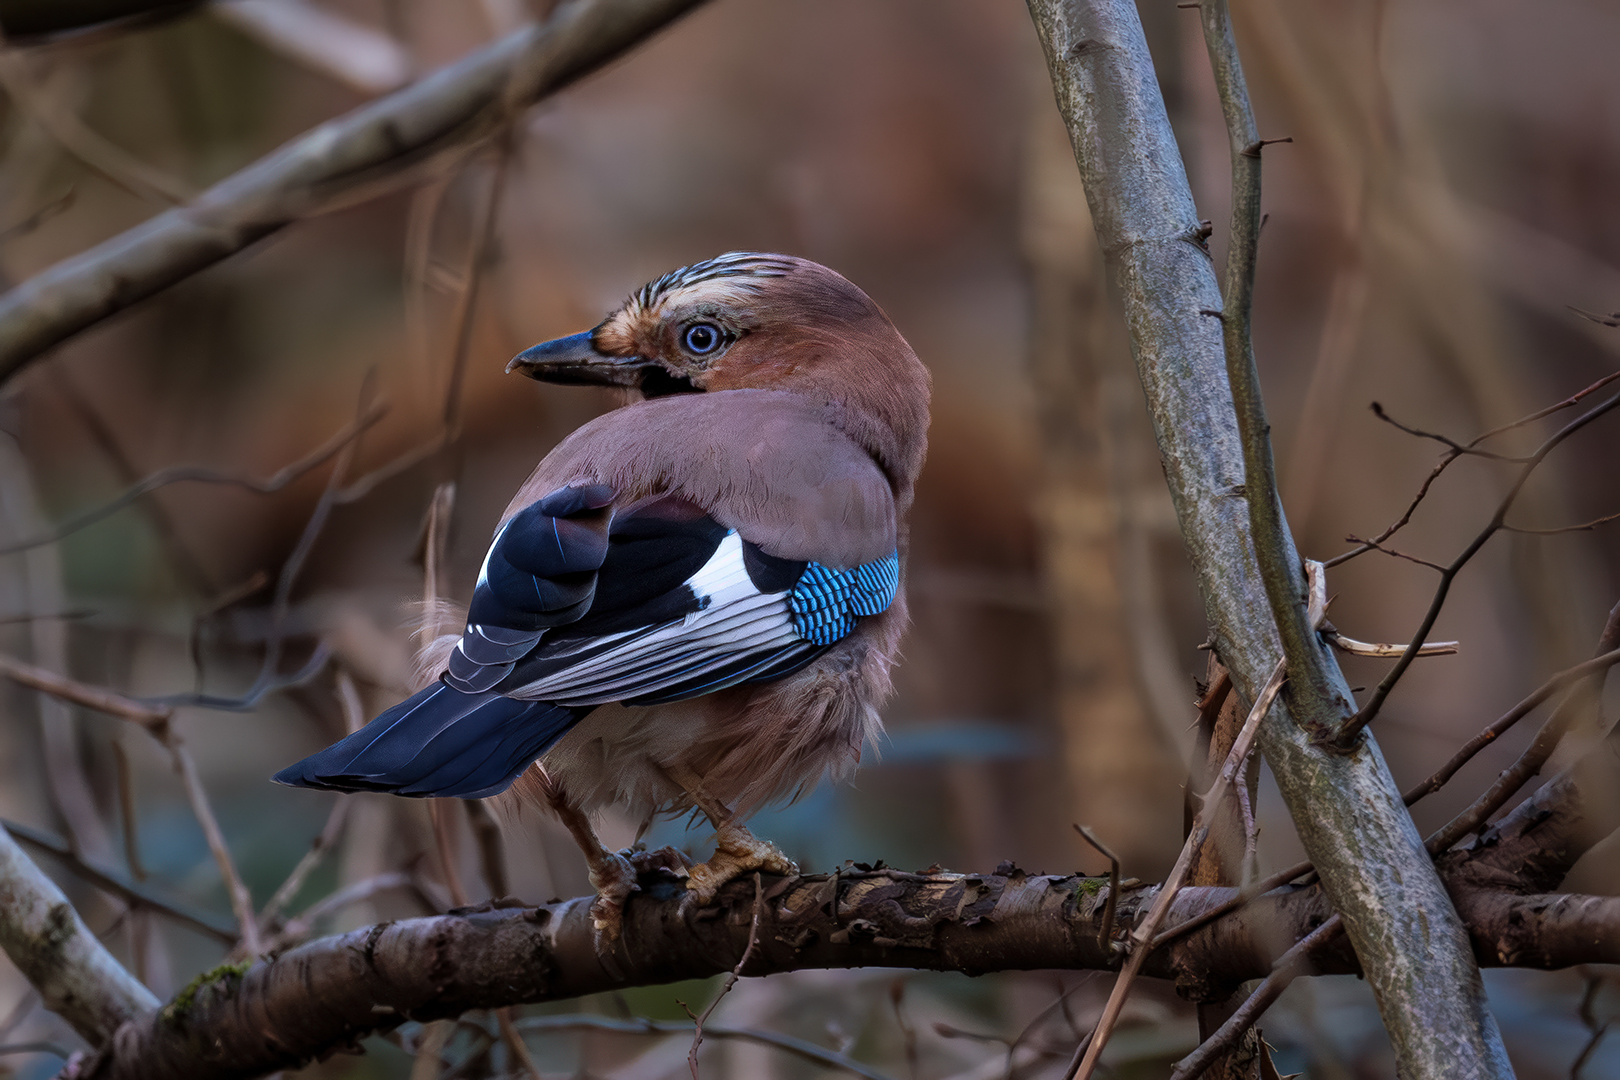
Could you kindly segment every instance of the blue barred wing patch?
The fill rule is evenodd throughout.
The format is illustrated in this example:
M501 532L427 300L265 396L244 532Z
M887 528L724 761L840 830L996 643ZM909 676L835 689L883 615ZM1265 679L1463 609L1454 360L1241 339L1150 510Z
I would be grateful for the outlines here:
M898 551L883 559L847 570L835 570L810 561L789 595L789 605L794 627L801 637L817 645L831 646L854 630L856 616L873 615L886 611L897 593L899 579Z

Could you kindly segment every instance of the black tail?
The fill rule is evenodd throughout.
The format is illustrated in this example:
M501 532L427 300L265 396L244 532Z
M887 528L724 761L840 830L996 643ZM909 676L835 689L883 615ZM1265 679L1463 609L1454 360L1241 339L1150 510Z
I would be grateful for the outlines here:
M438 682L378 716L356 733L276 774L273 780L284 785L346 791L381 791L404 796L482 798L504 791L538 757L590 710L512 699L496 692L465 693Z

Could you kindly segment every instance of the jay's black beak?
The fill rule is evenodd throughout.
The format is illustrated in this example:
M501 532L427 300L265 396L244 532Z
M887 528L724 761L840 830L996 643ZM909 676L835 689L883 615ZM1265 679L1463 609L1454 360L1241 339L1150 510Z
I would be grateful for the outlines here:
M613 386L636 389L648 398L673 394L700 392L700 388L683 376L669 371L659 364L640 357L615 357L602 354L595 348L591 332L582 332L533 346L512 359L505 368L508 373L518 371L536 380L561 384Z
M562 384L581 384L635 387L641 384L647 361L637 357L620 358L604 355L595 349L591 332L587 331L532 346L512 359L505 368L508 373L518 371L536 380Z

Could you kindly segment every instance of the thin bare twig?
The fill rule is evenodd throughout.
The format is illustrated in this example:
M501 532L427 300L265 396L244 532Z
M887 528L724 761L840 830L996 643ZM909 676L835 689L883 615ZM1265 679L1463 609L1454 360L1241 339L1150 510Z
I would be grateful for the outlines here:
M258 494L273 494L330 460L385 416L387 406L377 403L368 408L356 422L352 422L307 454L264 479L193 465L169 466L151 473L108 502L74 517L40 535L0 546L0 555L11 554L59 541L110 516L148 494L171 484L185 482L211 483L237 487Z
M143 882L147 876L140 855L136 801L133 788L133 777L127 750L122 737L116 737L112 740L121 822L125 847L125 858L131 874L136 882Z
M277 674L284 645L283 630L293 588L333 509L344 478L358 451L365 429L364 418L373 411L373 397L376 368L371 368L362 379L353 423L355 435L340 445L328 480L296 544L282 565L271 602L270 629L258 676L248 690L238 697L194 693L165 696L154 700L170 706L189 705L224 711L246 711L252 709L269 692L288 683ZM321 643L308 665L293 678L300 680L310 677L325 664L327 648Z
M1464 444L1442 434L1430 432L1407 425L1391 417L1385 410L1381 403L1375 401L1370 404L1370 409L1378 419L1409 435L1419 438L1438 442L1446 446L1456 455L1470 455L1492 460L1518 464L1525 464L1529 459L1523 456L1505 455L1477 448L1475 443Z
M1286 662L1280 659L1239 732L1221 770L1209 791L1202 796L1198 815L1173 869L1161 886L1147 915L1131 934L1132 952L1116 981L1102 1015L1081 1058L1065 1074L1065 1080L1085 1080L1090 1077L1119 1017L1132 982L1146 960L1156 933L1185 877L1193 856L1208 836L1213 809L1220 804L1251 749L1260 724L1287 678Z
M194 760L169 720L147 727L170 752L176 770L180 776L194 815L202 829L226 887L241 935L241 949L250 957L259 955L262 943L252 896L235 863L213 810Z
M1483 825L1532 777L1540 771L1576 718L1579 708L1567 707L1581 698L1578 687L1541 727L1530 745L1473 803L1424 842L1432 854L1438 854ZM1604 671L1620 662L1620 649L1615 649L1587 663L1592 666L1588 674Z
M1594 658L1555 674L1501 717L1469 740L1439 769L1424 781L1407 792L1405 798L1408 806L1440 788L1482 749L1508 731L1533 710L1560 690L1620 663L1620 649L1612 649Z
M906 988L906 981L904 977L898 977L889 982L888 997L896 1025L902 1036L903 1055L907 1065L907 1074L910 1080L919 1080L919 1062L918 1043L916 1029L906 1018L904 1008L904 999Z
M1357 543L1368 549L1375 550L1387 555L1414 563L1434 570L1442 574L1446 573L1446 566L1415 556L1408 554L1397 549L1385 546L1379 541L1360 538L1352 534L1346 537L1347 542Z
M1570 1066L1570 1080L1579 1080L1585 1067L1614 1023L1613 1019L1599 1023L1594 1008L1598 995L1606 982L1602 974L1594 972L1587 974L1587 981L1577 1013L1583 1024L1591 1034L1586 1045Z
M486 264L495 239L495 230L514 150L511 127L507 126L500 137L489 190L480 205L478 220L475 225L464 277L465 284L458 297L454 322L455 334L441 420L449 440L454 442L459 435L461 402L467 356L470 351L472 330Z
M469 906L470 899L462 883L455 859L452 832L453 825L448 816L452 809L460 804L455 800L434 798L429 801L429 811L437 854L440 862L443 881L450 894L453 906L459 908Z
M1335 629L1325 628L1322 633L1325 640L1341 650L1355 655L1384 658L1397 658L1408 647L1403 644L1375 643L1364 642L1347 637ZM1460 643L1456 641L1424 642L1418 651L1419 656L1451 655L1458 652Z
M886 1075L842 1054L790 1036L770 1031L709 1025L705 1029L705 1038L748 1041L781 1050L811 1063L871 1080L891 1080ZM585 1014L565 1014L526 1018L516 1021L514 1026L520 1030L541 1032L578 1030L647 1035L688 1034L694 1029L687 1023L646 1019L638 1017L625 1019Z
M1237 894L1227 901L1161 932L1153 940L1152 949L1156 949L1209 924L1234 911L1243 907L1256 898L1314 872L1314 866L1310 861L1305 861L1277 872L1240 890Z
M77 681L7 655L0 654L0 675L63 700L127 720L145 727L165 722L172 716L172 709L147 704L106 689Z
M1098 942L1105 947L1112 935L1120 885L1120 865L1118 857L1105 845L1099 840L1088 826L1073 824L1073 828L1084 840L1110 862L1109 881L1109 892L1105 907L1102 926L1099 931Z
M425 913L438 913L441 909L433 899L419 889L417 879L411 874L397 871L383 873L351 884L323 898L298 915L297 922L310 925L348 906L368 900L384 892L399 890L411 893Z
M242 946L255 956L261 943L250 893L237 871L194 762L172 724L173 708L155 706L47 671L9 656L0 655L0 674L58 698L119 717L141 726L169 751L174 766L182 781L189 801L224 880L237 919Z
M481 870L492 898L502 898L511 893L500 826L483 801L476 799L463 800L464 808L478 847Z
M76 198L76 189L71 186L64 190L62 194L47 202L21 219L0 227L0 243L29 234L53 218L64 212L72 206Z
M26 54L13 48L4 48L5 42L0 39L0 80L13 102L66 151L94 172L137 197L168 207L189 200L195 193L190 187L136 157L90 128L67 108L47 94L39 93L28 70Z
M353 800L340 797L335 801L325 824L306 852L263 908L260 914L261 925L274 926L280 918L283 910L295 899L310 875L318 866L328 852L334 849L341 840Z
M692 1080L700 1080L698 1058L699 1049L704 1037L704 1025L721 1001L733 988L757 947L761 910L764 904L762 878L758 871L753 874L755 890L754 910L749 939L742 955L735 966L728 974L714 998L700 1015L695 1016L693 1038L688 1056L688 1062Z
M99 866L76 853L65 839L47 831L0 818L0 826L20 841L60 859L69 871L93 885L123 900L134 907L154 911L226 945L234 945L239 938L237 928L226 919L196 909L175 898L164 895L141 883L129 880L110 868Z
M516 1067L511 1070L532 1080L541 1080L540 1073L520 1033L513 1022L511 1007L503 1007L493 1010L502 1042L507 1048L510 1059L508 1065Z
M1401 516L1371 541L1365 541L1359 546L1325 561L1324 566L1331 568L1373 550L1372 544L1386 541L1409 523L1416 509L1424 500L1435 481L1462 453L1449 450L1434 466ZM1594 382L1566 399L1514 421L1483 433L1464 446L1472 448L1493 437L1520 428L1559 411L1572 407L1580 401L1620 378L1620 372L1614 372Z
M1501 526L1503 531L1527 535L1551 536L1581 531L1591 531L1602 525L1620 520L1620 513L1606 515L1578 524L1552 528L1535 528L1506 525Z
M1170 1080L1191 1080L1199 1075L1220 1056L1232 1048L1243 1033L1253 1026L1293 980L1308 969L1308 960L1311 953L1336 938L1343 928L1341 916L1335 914L1285 952L1275 963L1271 972L1224 1024L1190 1054L1175 1064Z
M1491 518L1461 553L1443 570L1427 611L1406 651L1380 682L1367 702L1338 734L1336 741L1342 746L1351 745L1363 729L1376 717L1388 695L1417 655L1440 613L1456 575L1502 526L1506 516L1533 472L1557 446L1580 430L1620 405L1620 395L1615 395L1572 420L1542 443L1526 461L1514 482L1500 501Z

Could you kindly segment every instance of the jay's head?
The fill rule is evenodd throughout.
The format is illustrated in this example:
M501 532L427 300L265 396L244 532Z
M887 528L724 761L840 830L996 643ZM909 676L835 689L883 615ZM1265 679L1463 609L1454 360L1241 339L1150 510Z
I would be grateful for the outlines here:
M620 386L641 397L751 389L787 391L806 395L835 409L841 426L872 453L897 481L914 481L924 452L930 384L927 370L876 303L841 275L810 261L786 255L733 252L668 273L639 289L593 330L536 345L513 359L507 368L548 382Z

